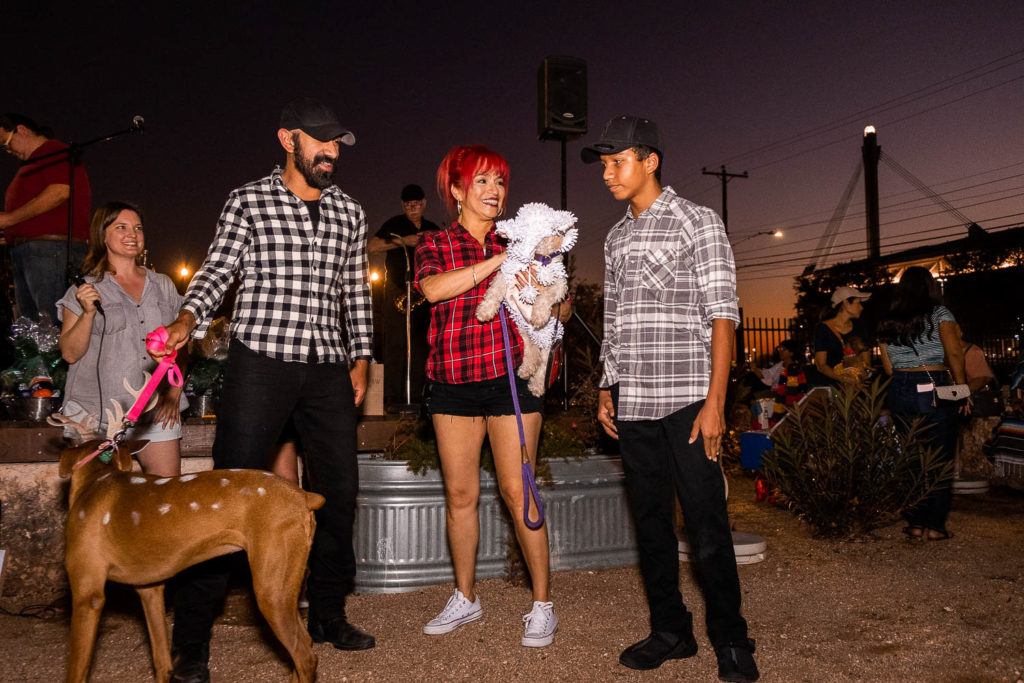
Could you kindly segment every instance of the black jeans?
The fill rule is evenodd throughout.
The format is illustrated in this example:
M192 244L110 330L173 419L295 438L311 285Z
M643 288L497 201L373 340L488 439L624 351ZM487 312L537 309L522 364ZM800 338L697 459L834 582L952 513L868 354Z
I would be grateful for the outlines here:
M950 384L951 380L946 372L938 371L895 371L888 387L887 402L892 415L903 425L921 415L931 427L923 434L931 445L939 449L939 457L942 461L952 463L955 457L958 428L957 408L955 403L937 400L933 390L919 391L917 387L931 385L944 386ZM903 514L909 525L926 527L940 532L944 531L952 500L951 480L946 479L921 502Z
M702 437L692 444L687 443L695 419L703 404L703 400L658 420L630 421L616 420L619 437L628 500L635 521L641 574L647 595L652 630L684 634L690 629L691 619L679 589L679 567L678 542L674 527L674 496L678 496L685 520L688 536L705 597L707 630L710 641L716 647L735 642L746 642L747 625L740 613L741 599L735 555L727 514L723 477L720 465L706 458Z
M214 467L263 469L290 415L301 437L305 466L311 489L327 498L324 506L315 513L317 524L310 560L307 592L312 610L326 620L344 614L345 598L353 589L355 562L352 540L358 479L356 421L353 392L347 364L285 362L262 356L232 339L213 449ZM228 578L228 558L217 558L192 568L183 575L176 596L173 642L176 648L209 641L213 621L225 595Z

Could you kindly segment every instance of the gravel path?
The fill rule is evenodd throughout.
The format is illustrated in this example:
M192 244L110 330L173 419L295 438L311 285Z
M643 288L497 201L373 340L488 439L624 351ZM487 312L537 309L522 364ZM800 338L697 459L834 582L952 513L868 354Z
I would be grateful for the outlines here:
M896 525L878 531L873 538L854 542L818 541L786 510L753 502L752 480L732 476L730 510L736 529L766 537L769 546L765 562L740 567L745 614L758 644L757 659L764 681L1021 681L1024 676L1024 494L1005 488L980 496L957 496L949 525L956 537L946 542L907 542ZM349 609L351 621L378 637L376 649L350 654L317 644L319 681L638 680L716 680L716 660L701 627L697 657L670 661L654 672L634 672L618 665L619 651L647 634L647 616L637 572L633 567L556 573L553 577L553 595L560 626L553 646L537 649L521 648L522 616L531 606L527 589L499 579L479 583L485 617L446 636L422 636L421 626L444 606L451 587L437 586L405 594L352 596ZM225 615L215 626L211 664L214 681L288 681L289 669L272 635L261 623L246 592L233 591ZM1 681L53 681L63 678L68 623L66 618L42 619L0 616ZM115 588L102 622L91 680L97 682L150 681L149 651L140 609L130 593ZM682 591L701 625L704 609L694 579L684 564Z

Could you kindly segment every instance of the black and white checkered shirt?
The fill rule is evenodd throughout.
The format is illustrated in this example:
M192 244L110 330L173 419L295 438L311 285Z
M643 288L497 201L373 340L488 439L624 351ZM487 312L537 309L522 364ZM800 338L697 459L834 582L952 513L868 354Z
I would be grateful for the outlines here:
M228 197L206 260L191 282L182 308L194 314L198 325L192 336L204 337L212 316L236 274L240 280L230 334L255 352L284 361L342 362L372 357L372 319L369 287L366 275L366 219L360 204L334 185L323 190L319 204L321 220L315 229L305 204L284 185L279 167L269 176L234 190ZM348 332L349 349L346 353L342 328L343 320Z
M711 332L713 319L727 319L739 324L733 253L720 219L714 211L681 198L668 186L649 208L634 219L630 210L609 232L605 241L604 336L601 354L604 366L601 388L619 383L619 399L616 418L627 421L660 419L706 397L709 388Z

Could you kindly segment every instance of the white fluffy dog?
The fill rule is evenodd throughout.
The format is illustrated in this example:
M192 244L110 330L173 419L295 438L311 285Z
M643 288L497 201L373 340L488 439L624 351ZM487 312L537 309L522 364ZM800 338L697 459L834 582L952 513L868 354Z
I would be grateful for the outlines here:
M577 241L576 217L570 212L553 209L542 203L530 203L522 206L514 218L496 223L496 233L508 240L507 256L476 311L477 320L484 321L492 320L502 303L519 329L524 344L524 358L517 375L529 381L529 389L535 396L542 396L545 390L545 377L550 349L562 336L562 326L551 314L553 305L565 299L567 292L567 276L562 257ZM528 286L518 287L517 275L524 272L530 275L532 266L533 275ZM533 286L534 279L543 289Z

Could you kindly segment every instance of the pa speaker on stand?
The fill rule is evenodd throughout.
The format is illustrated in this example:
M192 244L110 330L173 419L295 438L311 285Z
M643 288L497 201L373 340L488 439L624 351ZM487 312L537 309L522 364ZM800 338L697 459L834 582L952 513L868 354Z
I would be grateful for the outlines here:
M587 66L583 59L564 56L550 56L544 59L538 71L538 135L541 140L572 140L587 134Z

